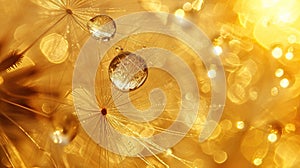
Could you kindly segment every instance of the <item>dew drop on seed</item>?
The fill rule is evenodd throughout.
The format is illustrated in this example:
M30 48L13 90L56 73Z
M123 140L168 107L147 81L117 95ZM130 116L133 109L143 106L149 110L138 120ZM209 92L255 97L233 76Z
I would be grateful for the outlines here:
M114 58L111 62L109 66L109 76L111 81L115 87L122 91L131 91L136 89L143 85L148 75L148 68L144 59L141 57L135 54L128 52L122 52Z
M91 35L94 39L104 41L108 41L113 37L114 37L116 30L116 25L113 19L110 17L106 15L97 15L89 20L87 24L88 31L89 31Z

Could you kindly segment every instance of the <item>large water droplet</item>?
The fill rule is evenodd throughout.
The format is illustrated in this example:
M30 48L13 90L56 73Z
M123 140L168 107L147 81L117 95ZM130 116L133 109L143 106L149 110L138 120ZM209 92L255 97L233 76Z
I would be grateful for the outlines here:
M145 81L148 75L148 68L144 59L141 57L135 54L128 52L122 52L122 53L116 56L111 62L109 66L109 74L111 82L120 90L123 91L131 91L136 89L140 87Z
M94 39L104 41L108 41L115 35L116 29L116 25L113 19L110 17L106 15L97 15L88 21L87 26L88 29L91 35Z

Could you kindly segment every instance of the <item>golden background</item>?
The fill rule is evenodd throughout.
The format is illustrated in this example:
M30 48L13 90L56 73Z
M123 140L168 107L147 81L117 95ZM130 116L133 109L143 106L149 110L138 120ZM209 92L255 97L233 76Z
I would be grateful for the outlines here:
M300 0L294 0L143 0L0 0L0 27L0 152L0 167L144 167L148 168L165 167L191 167L195 168L210 167L274 167L295 168L300 164L300 137L299 132L300 120L298 111L300 87L298 78L300 61ZM81 48L90 35L85 24L93 17L100 14L108 15L114 19L137 11L168 12L192 21L211 39L215 53L222 61L226 76L226 102L224 111L221 119L213 133L206 141L199 143L198 139L210 105L211 92L210 78L214 77L213 72L206 70L202 63L191 50L179 41L160 34L140 34L130 36L109 50L103 62L105 72L110 60L122 50L134 51L146 47L160 47L176 53L188 64L196 75L201 98L199 115L190 131L180 143L160 154L149 157L124 157L110 152L97 145L84 131L77 120L72 98L72 75L75 62ZM146 108L150 105L148 99L149 91L153 88L161 88L167 92L168 103L164 112L158 119L150 123L141 124L128 121L116 111L108 109L107 118L118 131L128 135L144 137L151 136L166 129L176 117L180 99L180 92L175 80L168 74L156 69L149 70L149 78L141 88L131 93L132 103L141 108ZM102 78L98 76L95 88L107 89L110 84L107 75ZM108 139L112 145L119 142Z

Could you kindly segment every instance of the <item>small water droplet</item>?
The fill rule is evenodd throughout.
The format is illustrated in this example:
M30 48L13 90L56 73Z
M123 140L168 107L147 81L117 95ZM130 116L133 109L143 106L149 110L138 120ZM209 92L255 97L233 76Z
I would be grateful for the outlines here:
M75 137L77 135L78 127L78 122L75 116L75 115L69 112L59 111L54 114L52 122L53 124L53 131L50 136L52 138L53 142L57 144L66 145L70 143Z
M113 37L114 37L116 30L116 25L113 19L110 17L106 15L97 15L88 21L87 26L88 29L91 35L94 39L104 41L108 41Z
M128 52L122 52L114 58L111 62L109 66L109 74L111 82L120 90L123 91L131 91L136 89L140 87L145 81L148 75L148 68L144 59L141 57L135 54Z

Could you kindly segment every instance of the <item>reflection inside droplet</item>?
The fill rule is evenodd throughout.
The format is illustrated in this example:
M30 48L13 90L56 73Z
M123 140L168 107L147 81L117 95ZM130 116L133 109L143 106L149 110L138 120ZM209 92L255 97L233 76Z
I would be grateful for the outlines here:
M87 26L88 29L91 35L94 39L104 41L108 41L115 35L116 29L116 25L113 19L110 17L106 15L97 15L88 21Z
M140 87L145 81L148 75L148 68L144 59L141 57L132 53L128 52L123 52L115 57L111 62L109 66L109 76L111 81L119 90L124 91L129 91L134 90Z

